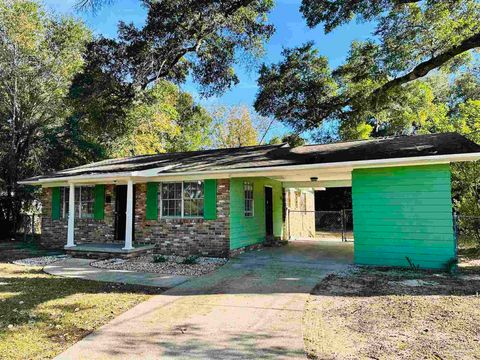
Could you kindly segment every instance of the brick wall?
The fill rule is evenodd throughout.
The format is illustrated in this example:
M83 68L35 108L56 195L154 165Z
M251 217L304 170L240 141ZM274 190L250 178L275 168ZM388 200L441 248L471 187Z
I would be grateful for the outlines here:
M135 243L152 243L156 244L155 252L160 254L185 256L192 255L223 257L227 257L229 252L230 226L229 208L230 202L229 180L217 180L217 220L191 219L170 219L146 220L145 214L146 208L146 184L136 184L136 191L135 220Z
M144 243L155 244L157 253L168 255L179 255L183 256L196 255L222 257L227 257L229 253L230 230L230 218L229 213L230 199L229 180L217 180L217 220L191 219L170 219L146 220L145 216L146 208L146 184L135 184L136 197L135 204L135 225L134 244ZM105 202L105 219L101 221L92 219L75 219L75 243L102 242L114 242L114 232L115 221L114 216L115 202L113 185L106 185L106 198L111 197L111 203ZM51 189L47 188L43 190L42 203L42 234L41 241L44 246L50 248L61 248L66 244L67 234L67 219L51 220Z
M102 242L114 242L114 211L115 206L114 199L114 185L106 185L105 189L106 197L111 199L110 203L105 202L105 215L104 220L84 219L75 218L75 243ZM67 227L68 229L67 219L52 220L51 213L52 209L52 205L51 201L52 197L52 192L51 188L44 188L42 192L42 221L41 243L44 247L53 249L58 248L62 248L66 245L67 237Z

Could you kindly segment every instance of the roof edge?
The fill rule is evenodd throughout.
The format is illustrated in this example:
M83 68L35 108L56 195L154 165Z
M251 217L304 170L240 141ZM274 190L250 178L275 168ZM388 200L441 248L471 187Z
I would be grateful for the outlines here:
M140 171L83 175L27 180L19 181L18 184L25 185L39 185L52 183L79 182L86 180L93 181L99 179L115 181L113 179L124 180L132 179L190 176L196 176L222 174L227 174L231 176L232 174L253 173L259 173L271 171L276 172L291 170L331 169L346 168L357 169L361 168L384 167L413 166L480 160L480 152L475 153L468 153L422 156L385 159L363 160L341 162L308 164L286 165L281 165L270 167L247 168L224 170L196 171L192 172L162 173L148 174L147 171L154 173L156 169L151 169Z

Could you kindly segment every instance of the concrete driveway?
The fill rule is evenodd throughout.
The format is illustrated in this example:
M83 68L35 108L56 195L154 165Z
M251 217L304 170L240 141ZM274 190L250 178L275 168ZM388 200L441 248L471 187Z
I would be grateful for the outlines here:
M344 269L352 260L353 244L326 242L292 242L287 246L246 253L232 260L212 274L194 279L136 306L85 338L60 355L58 359L210 359L284 359L305 358L302 331L302 315L305 302L309 292L318 281L328 273Z

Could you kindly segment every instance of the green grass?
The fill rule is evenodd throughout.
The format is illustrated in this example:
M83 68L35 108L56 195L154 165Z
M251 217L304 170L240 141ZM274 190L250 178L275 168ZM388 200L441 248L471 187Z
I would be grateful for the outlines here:
M100 326L139 303L146 300L154 293L161 293L161 289L152 288L56 277L43 273L40 268L18 266L10 264L0 263L0 356L2 360L15 359L48 359L52 358Z
M36 257L61 254L62 251L49 250L43 249L33 242L13 241L2 241L0 244L0 262L8 262L29 257Z

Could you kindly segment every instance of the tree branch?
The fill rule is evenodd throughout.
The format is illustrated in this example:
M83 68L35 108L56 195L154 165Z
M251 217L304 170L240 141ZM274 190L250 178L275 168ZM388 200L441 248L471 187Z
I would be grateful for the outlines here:
M378 96L383 93L384 93L393 88L420 78L425 76L431 71L439 67L458 55L469 50L480 47L480 32L470 37L465 39L458 45L451 48L443 53L433 57L426 61L419 64L407 74L391 80L381 86L374 91L373 95Z
M423 0L394 0L394 3L397 5L403 5L413 3L417 3Z

